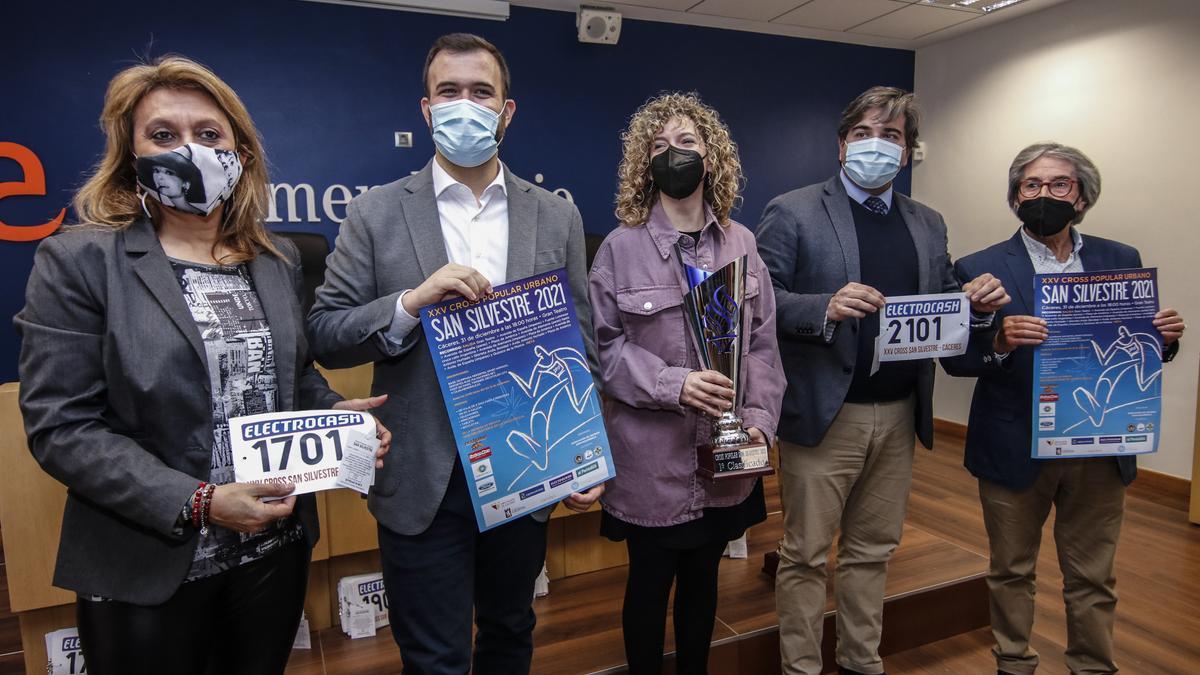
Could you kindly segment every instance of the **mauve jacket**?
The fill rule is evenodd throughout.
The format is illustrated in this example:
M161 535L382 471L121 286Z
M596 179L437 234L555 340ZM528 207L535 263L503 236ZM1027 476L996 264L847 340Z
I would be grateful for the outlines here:
M589 291L605 401L605 419L617 475L608 484L603 499L604 509L625 522L648 527L668 526L701 518L703 508L736 505L747 498L756 479L724 479L718 484L697 475L696 447L705 443L712 432L710 418L678 401L686 374L702 367L685 319L682 298L687 289L674 249L679 240L686 263L702 269L715 270L743 255L749 256L743 325L750 330L742 343L743 423L761 430L768 440L774 437L786 384L777 347L774 298L768 271L758 255L753 234L737 222L721 228L709 208L698 247L673 227L660 203L655 205L645 226L619 227L608 235L598 251L589 276Z

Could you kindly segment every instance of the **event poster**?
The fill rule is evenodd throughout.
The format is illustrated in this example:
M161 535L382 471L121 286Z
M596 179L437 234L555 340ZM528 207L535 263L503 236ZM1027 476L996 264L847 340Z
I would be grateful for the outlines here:
M1162 360L1163 344L1152 320L1159 307L1156 268L1035 275L1035 314L1047 321L1049 338L1034 351L1033 434L1032 457L1041 459L1155 453L1161 424Z
M486 530L559 501L615 476L603 420L599 393L593 380L564 268L495 287L491 294L475 302L456 298L422 308L421 319L461 458L480 531Z

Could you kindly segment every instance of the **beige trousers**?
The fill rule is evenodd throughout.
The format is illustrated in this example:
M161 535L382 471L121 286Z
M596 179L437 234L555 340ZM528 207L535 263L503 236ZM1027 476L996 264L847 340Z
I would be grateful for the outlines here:
M1036 567L1043 527L1052 504L1056 510L1054 537L1063 578L1067 621L1066 662L1071 672L1078 675L1118 672L1113 659L1113 628L1116 602L1114 566L1118 539L1124 512L1125 487L1112 458L1046 460L1034 485L1019 493L981 479L979 485L990 550L989 590L991 623L998 669L1017 675L1033 674L1038 664L1038 654L1029 644L1035 613Z
M836 660L840 666L864 673L881 673L884 667L878 653L887 565L900 540L911 482L914 445L914 403L912 398L902 401L874 404L845 403L819 446L810 447L780 442L780 477L785 527L776 582L783 673L817 675L822 671L821 644L826 592L826 561L835 533L840 529L835 577L837 643Z

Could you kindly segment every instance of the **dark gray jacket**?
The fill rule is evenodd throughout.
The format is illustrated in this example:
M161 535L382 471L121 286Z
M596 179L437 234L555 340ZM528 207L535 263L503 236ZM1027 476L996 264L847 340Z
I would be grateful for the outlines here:
M448 262L432 180L432 167L428 164L419 172L356 197L350 204L333 252L328 257L326 275L308 319L313 352L323 365L337 369L374 361L373 395L388 394L388 401L374 412L394 434L394 448L370 493L369 508L380 524L400 534L415 535L427 529L444 497L457 454L456 444L422 328L418 325L398 347L382 335L392 321L400 293L415 288ZM509 227L507 278L512 281L566 266L576 312L594 373L594 340L588 303L584 235L579 211L572 203L521 179L505 169ZM534 515L540 519L548 517L547 508Z
M788 381L777 435L787 441L811 447L819 444L845 400L855 368L869 368L871 364L856 364L858 319L843 321L828 344L823 337L826 308L832 295L849 282L861 282L860 260L855 226L847 193L838 175L829 180L786 193L769 202L756 233L760 255L770 271L775 290L780 353ZM960 291L949 257L946 226L939 213L897 192L893 192L893 208L898 208L915 246L918 262L919 294ZM916 432L923 445L932 447L932 396L935 376L933 360L920 361L916 392Z
M25 306L13 321L22 341L19 368L21 380L20 399L30 450L44 469L68 488L54 584L77 592L146 605L164 602L179 588L190 566L198 539L190 525L181 537L174 533L177 518L191 493L210 476L213 433L211 389L202 339L152 225L144 219L122 231L73 228L46 239L39 245L27 287ZM339 400L312 366L305 338L298 264L262 253L248 266L270 326L275 350L280 410L327 408ZM319 537L314 498L308 494L297 499L296 511L311 545ZM294 246L284 239L273 241L293 261L299 260Z

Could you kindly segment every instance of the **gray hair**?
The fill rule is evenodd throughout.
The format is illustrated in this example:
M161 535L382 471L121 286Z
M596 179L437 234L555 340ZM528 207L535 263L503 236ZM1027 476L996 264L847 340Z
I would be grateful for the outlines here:
M882 118L887 121L903 113L905 124L905 143L908 148L914 148L917 142L920 113L913 93L894 87L876 86L867 90L854 99L843 111L837 132L839 139L845 140L849 132L863 117L869 111L876 108L880 109Z
M1049 157L1070 162L1075 170L1079 194L1085 204L1083 209L1078 211L1071 224L1077 224L1082 221L1086 212L1092 208L1098 200L1101 192L1101 178L1097 167L1083 152L1073 147L1054 142L1040 142L1028 146L1019 152L1010 166L1008 177L1008 201L1011 209L1015 212L1019 203L1019 188L1026 166L1042 157Z

